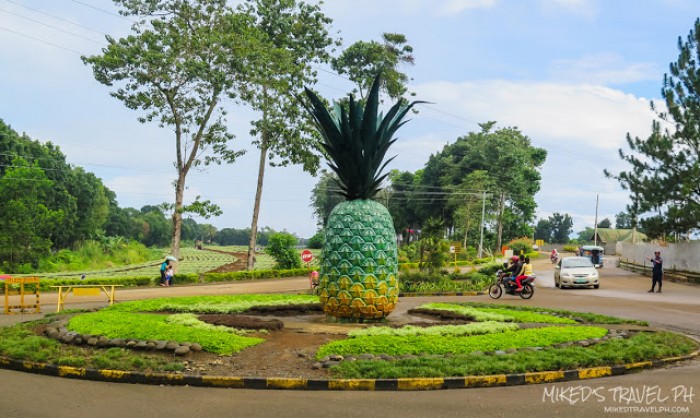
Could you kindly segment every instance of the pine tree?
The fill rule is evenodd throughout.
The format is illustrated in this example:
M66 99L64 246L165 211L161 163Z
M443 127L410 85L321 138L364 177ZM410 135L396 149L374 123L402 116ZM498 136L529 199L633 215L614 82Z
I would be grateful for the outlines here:
M665 109L660 109L652 103L652 108L659 119L653 121L651 134L647 139L633 138L628 134L626 139L631 151L627 152L620 149L620 157L631 165L630 169L615 175L605 170L606 176L617 179L623 187L631 192L632 203L627 208L633 218L646 213L653 214L653 218L642 219L640 224L654 223L653 237L688 235L700 226L700 51L700 19L697 19L685 42L680 36L678 41L679 55L677 61L670 64L669 73L665 74L661 93L665 103Z

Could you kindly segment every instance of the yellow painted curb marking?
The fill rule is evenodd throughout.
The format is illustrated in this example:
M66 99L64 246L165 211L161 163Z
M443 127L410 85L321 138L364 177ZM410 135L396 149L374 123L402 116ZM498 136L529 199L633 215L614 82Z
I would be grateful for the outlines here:
M465 378L465 387L491 386L495 386L502 385L506 384L507 378L505 374L501 375L481 376L471 376Z
M564 371L553 371L555 372L548 371L543 372L533 372L525 374L525 380L527 384L534 384L553 381L562 380L564 377Z
M274 378L268 378L267 381L267 387L274 388L286 389L290 389L305 388L307 383L307 379L296 379Z
M444 378L398 378L398 390L423 390L438 389L443 387L444 382Z
M638 362L626 364L625 367L627 370L639 368L643 368L652 367L654 364L650 361L646 361L642 362Z
M85 376L85 369L66 366L59 366L58 369L58 373L60 377L73 376L77 376L81 377Z
M202 376L202 382L210 384L213 386L221 387L234 388L244 388L244 379L237 377L213 376Z
M579 379L583 380L584 379L596 378L608 376L612 375L612 367L597 367L599 368L579 369Z
M333 380L329 381L328 385L329 389L334 390L366 390L371 391L375 390L375 380L371 379L341 379L339 380Z
M113 370L101 369L103 370L99 370L99 374L106 378L115 379L122 379L130 375L131 375L131 373L127 371L117 370Z

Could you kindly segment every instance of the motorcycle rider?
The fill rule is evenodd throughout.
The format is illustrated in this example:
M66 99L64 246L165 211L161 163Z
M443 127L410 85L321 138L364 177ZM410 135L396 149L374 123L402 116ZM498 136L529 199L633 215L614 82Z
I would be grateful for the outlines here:
M511 265L503 272L503 276L501 276L505 278L504 282L509 288L512 284L507 282L511 281L515 281L517 276L519 275L523 268L524 261L525 259L523 255L519 257L515 256L511 257Z
M559 258L559 255L557 250L555 249L553 249L550 256L550 260L553 264L554 263L558 262Z

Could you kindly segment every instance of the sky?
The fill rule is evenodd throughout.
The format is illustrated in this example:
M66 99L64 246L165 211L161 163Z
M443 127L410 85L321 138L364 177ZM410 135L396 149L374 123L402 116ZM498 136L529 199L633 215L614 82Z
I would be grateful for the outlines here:
M598 196L598 219L613 219L629 202L628 193L602 173L604 169L616 173L629 168L618 156L618 149L627 150L626 135L647 137L654 117L649 102L659 104L663 77L678 56L678 37L686 38L700 12L697 1L685 0L328 0L321 8L334 21L331 30L342 38L344 48L356 41L380 40L383 32L402 32L414 49L415 65L401 68L412 78L409 87L419 100L429 101L398 133L399 138L389 154L397 156L388 168L412 171L422 169L430 156L463 135L480 130L479 123L497 121L496 127L515 127L549 153L541 171L541 190L535 197L537 219L545 219L555 213L568 213L573 219L575 232L594 225ZM0 118L14 129L42 142L49 141L59 146L70 163L95 173L116 195L121 207L136 207L174 201L175 149L172 130L138 122L139 112L128 109L109 94L109 88L95 81L90 68L82 63L79 56L100 54L106 36L128 36L132 22L120 15L112 0L0 0ZM248 151L233 164L189 173L185 200L190 201L199 195L221 206L224 215L206 221L218 227L248 228L251 222L259 153L250 143L249 121L254 115L230 102L228 127L236 136L232 147ZM259 224L310 238L317 229L309 199L317 179L297 167L267 168ZM342 98L354 87L348 80L322 67L317 88L327 99Z

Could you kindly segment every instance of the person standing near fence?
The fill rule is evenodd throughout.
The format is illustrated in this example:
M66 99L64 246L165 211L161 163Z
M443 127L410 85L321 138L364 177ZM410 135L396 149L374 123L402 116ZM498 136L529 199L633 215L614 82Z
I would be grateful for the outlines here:
M662 292L663 265L663 260L660 255L660 251L655 251L654 258L649 259L652 263L652 286L648 293L653 293L656 285L658 282L658 287L657 294Z

